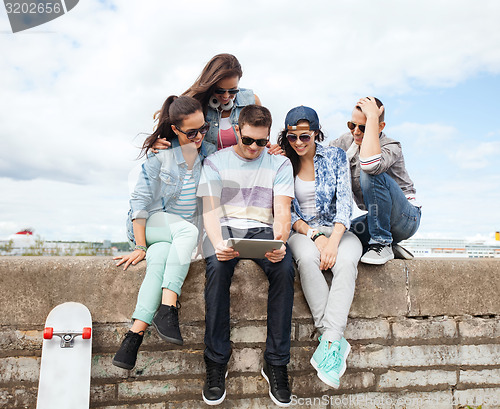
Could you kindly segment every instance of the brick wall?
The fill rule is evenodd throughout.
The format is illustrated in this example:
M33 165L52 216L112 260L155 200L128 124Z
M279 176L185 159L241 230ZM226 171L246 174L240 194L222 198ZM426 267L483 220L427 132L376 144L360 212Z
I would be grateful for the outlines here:
M465 407L500 408L500 260L417 260L408 262L395 260L382 267L360 266L356 294L345 336L353 346L339 390L331 389L318 380L309 360L317 344L309 311L297 280L294 308L292 336L292 359L289 366L294 406L308 408L454 408ZM181 347L163 343L153 330L147 333L134 370L126 371L111 365L111 359L129 325L129 319L144 272L144 264L124 271L107 258L0 258L0 277L3 292L0 305L0 408L35 408L43 327L46 315L57 304L68 300L85 303L93 314L94 329L91 398L91 407L108 409L143 408L147 409L206 408L200 397L204 379L203 346L203 305L204 262L193 263L182 291L180 319L185 344ZM267 283L265 276L251 261L242 261L237 267L232 287L232 331L233 353L229 366L226 401L218 407L233 408L274 408L267 394L267 384L260 374L266 331L266 305Z

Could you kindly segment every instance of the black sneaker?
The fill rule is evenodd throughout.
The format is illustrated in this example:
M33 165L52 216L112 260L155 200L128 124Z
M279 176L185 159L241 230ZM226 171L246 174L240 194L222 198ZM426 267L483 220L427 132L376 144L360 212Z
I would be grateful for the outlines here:
M129 330L125 335L124 339L112 362L116 366L125 369L130 370L134 368L136 362L138 350L143 340L144 332L140 333L135 333Z
M180 332L179 325L178 312L178 308L174 306L167 305L161 304L153 319L152 323L158 332L159 336L164 340L178 345L183 345L183 339Z
M208 357L204 356L204 358L206 365L206 378L202 394L204 402L209 405L217 405L223 402L226 396L225 379L227 376L227 364L219 364L209 359Z
M261 372L263 376L269 384L269 394L273 402L280 407L287 407L291 405L291 394L287 370L287 366L285 365L280 366L270 365L265 360Z

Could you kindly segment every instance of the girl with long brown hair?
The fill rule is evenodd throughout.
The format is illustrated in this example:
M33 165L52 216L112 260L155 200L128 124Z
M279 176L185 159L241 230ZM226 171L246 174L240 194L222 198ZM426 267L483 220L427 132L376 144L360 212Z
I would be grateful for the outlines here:
M183 94L195 98L201 103L205 118L210 127L205 139L208 143L213 144L218 150L235 145L238 137L235 128L238 124L238 118L241 111L245 106L253 104L261 105L260 99L255 95L251 89L239 88L239 82L243 74L240 63L234 55L224 53L216 55L206 64L198 78ZM154 150L170 148L170 144L167 140L158 139L153 145ZM278 154L282 152L278 144L269 146L271 154Z
M132 316L133 322L113 360L114 365L130 370L135 366L138 351L143 339L144 332L149 325L153 324L161 338L170 343L183 344L178 321L178 298L189 268L192 253L198 241L200 213L196 191L200 178L203 158L216 150L213 146L204 142L204 137L210 127L205 121L201 105L198 100L187 96L171 96L164 102L156 131L144 143L141 153L147 152L158 138L163 138L171 142L171 148L149 156L143 164L136 186L131 196L129 216L127 222L127 234L130 241L134 246L134 250L128 255L114 258L118 266L123 264L125 270L130 264L134 265L146 258L147 262L146 274L139 292L135 311Z

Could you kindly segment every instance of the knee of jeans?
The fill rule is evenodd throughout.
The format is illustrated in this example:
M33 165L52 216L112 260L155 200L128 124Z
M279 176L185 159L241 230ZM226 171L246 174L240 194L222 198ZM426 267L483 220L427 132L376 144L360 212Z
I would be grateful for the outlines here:
M228 261L219 261L215 255L205 258L206 264L206 269L205 274L207 282L216 282L227 281L227 280L231 281L232 270L227 269L224 263L228 263Z
M190 237L194 237L196 239L198 236L198 229L195 225L190 223L186 223L184 227L182 228L181 232L185 235Z
M287 254L281 262L277 263L267 263L267 270L266 274L270 282L293 282L295 277L295 269L293 263L293 259ZM261 267L265 270L265 265Z
M362 190L369 189L374 185L372 184L383 184L385 176L385 173L378 174L374 175L375 174L369 174L361 170L360 175L360 183Z
M358 273L357 266L359 260L345 259L337 260L333 270L333 272L336 277L339 276L349 279L356 280Z
M311 254L304 254L295 258L298 268L300 276L301 275L307 274L315 269L319 269L320 261L319 255Z
M284 273L285 273L287 278L286 281L290 282L292 287L293 287L293 283L295 278L295 270L293 267L293 265L290 266L284 269Z
M170 243L164 242L156 242L148 247L148 251L146 253L146 261L148 265L159 263L164 263L168 256L170 247Z

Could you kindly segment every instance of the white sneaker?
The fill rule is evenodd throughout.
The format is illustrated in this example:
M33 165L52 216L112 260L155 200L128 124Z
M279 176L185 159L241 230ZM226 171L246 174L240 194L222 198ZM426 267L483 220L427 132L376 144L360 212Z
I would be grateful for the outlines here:
M366 253L361 257L360 261L367 264L377 265L381 265L385 264L388 260L394 259L394 254L391 245L385 245L377 243L373 243L375 244L370 244L368 249Z

